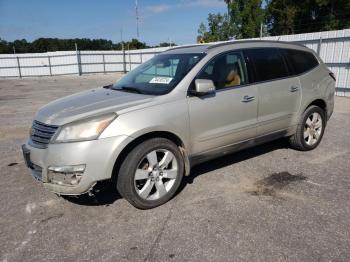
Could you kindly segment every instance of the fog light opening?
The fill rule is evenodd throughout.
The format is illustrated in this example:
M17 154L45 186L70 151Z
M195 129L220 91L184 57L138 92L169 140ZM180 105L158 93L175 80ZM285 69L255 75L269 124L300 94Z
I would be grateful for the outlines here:
M83 173L85 170L85 165L78 165L76 166L69 166L49 167L48 170L48 182L51 183L60 185L75 186L79 184L81 180Z

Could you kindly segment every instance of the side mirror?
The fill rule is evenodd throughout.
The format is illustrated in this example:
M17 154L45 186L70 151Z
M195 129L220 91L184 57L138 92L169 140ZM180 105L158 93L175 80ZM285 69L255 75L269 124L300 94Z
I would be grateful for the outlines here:
M216 92L215 91L215 86L212 80L206 79L196 79L195 82L195 94L198 95L204 95L208 94Z

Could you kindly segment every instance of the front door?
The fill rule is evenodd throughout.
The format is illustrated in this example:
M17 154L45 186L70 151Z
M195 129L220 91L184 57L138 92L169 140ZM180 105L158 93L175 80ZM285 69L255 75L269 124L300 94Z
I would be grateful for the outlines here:
M232 51L218 56L206 65L195 79L210 79L214 82L216 89L216 93L200 97L196 96L192 96L188 98L189 113L190 121L190 129L192 144L192 154L196 155L201 153L247 140L256 136L257 128L257 119L258 91L256 86L252 85L248 85L248 80L246 66L243 58L242 53Z

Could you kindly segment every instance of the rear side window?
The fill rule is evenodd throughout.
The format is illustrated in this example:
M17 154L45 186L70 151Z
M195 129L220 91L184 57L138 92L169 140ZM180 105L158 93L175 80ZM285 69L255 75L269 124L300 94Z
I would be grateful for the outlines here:
M320 64L318 62L314 55L308 52L298 50L286 49L282 49L282 51L287 59L295 74L301 74L307 72Z
M249 49L244 51L247 56L248 56L250 63L254 67L255 75L254 82L268 81L271 80L282 78L289 76L289 74L285 63L283 57L280 53L278 49L272 48L257 48L255 49Z

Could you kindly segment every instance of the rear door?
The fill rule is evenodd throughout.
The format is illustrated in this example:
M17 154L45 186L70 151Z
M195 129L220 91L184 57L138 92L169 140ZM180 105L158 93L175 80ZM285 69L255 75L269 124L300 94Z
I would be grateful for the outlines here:
M301 99L300 81L299 81L298 77L293 76L289 70L281 52L276 48L255 48L244 51L254 69L254 81L258 89L259 98L258 113L258 125L257 134L259 136L286 129L292 125L294 117L296 116L299 110Z

